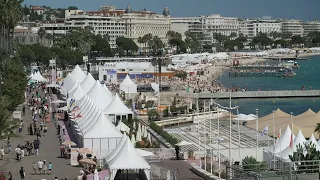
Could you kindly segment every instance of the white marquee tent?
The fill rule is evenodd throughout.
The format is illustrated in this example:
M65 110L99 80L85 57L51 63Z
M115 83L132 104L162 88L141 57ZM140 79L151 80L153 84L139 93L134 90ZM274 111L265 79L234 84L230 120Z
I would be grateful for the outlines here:
M144 170L145 173L148 180L150 179L150 166L146 160L140 155L131 142L129 138L125 134L126 140L119 150L113 158L106 158L107 160L107 164L110 169L111 173L111 178L109 179L113 180L115 177L117 171L120 170Z
M113 96L112 92L111 92L105 84L102 84L102 86L107 93Z
M89 92L94 85L96 81L95 80L89 72L87 76L82 83L81 84L80 83L81 87L86 94Z
M320 151L320 146L317 142L314 136L314 134L312 134L312 135L307 142L308 144L312 143L311 144L315 145L317 151Z
M275 146L271 146L268 151L269 151L276 154L279 153L284 150L290 145L291 131L290 127L288 126L286 130L282 135L278 141L276 142ZM291 140L294 140L294 136L292 137L293 139Z
M137 85L130 79L129 75L127 75L124 80L120 83L120 90L124 91L126 93L137 93Z
M114 99L112 95L106 92L102 86L101 85L100 81L97 80L91 89L88 93L88 95L97 106L101 109L105 109L112 101Z
M306 140L304 136L301 131L300 129L297 135L293 141L292 146L292 148L289 146L284 150L277 154L276 155L286 161L290 161L289 156L289 155L294 154L292 153L297 151L297 147L299 144L304 147L304 142L305 144Z
M125 132L129 134L130 130L130 128L121 121L119 121L118 125L115 127L120 131L121 131Z
M71 73L72 76L76 82L81 83L87 76L85 72L81 69L79 65L76 65L74 69Z
M33 80L39 82L47 82L47 79L42 76L38 70L37 72L32 75L31 80Z
M133 114L133 113L122 101L118 95L119 94L116 94L110 104L104 109L104 113L110 115L122 115Z

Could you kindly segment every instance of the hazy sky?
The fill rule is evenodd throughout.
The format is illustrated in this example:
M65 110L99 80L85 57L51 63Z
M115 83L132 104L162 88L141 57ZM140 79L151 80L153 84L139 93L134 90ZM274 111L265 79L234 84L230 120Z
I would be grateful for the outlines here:
M240 17L244 18L268 16L272 16L272 18L288 18L305 20L320 20L320 13L319 9L320 5L320 0L25 0L24 3L30 5L44 5L52 7L63 7L65 8L71 5L76 5L79 9L88 10L97 10L102 5L114 5L120 9L125 9L128 4L132 5L133 10L139 10L145 8L153 12L162 13L163 7L168 6L171 16L176 17L197 16L201 15L218 14L225 16Z

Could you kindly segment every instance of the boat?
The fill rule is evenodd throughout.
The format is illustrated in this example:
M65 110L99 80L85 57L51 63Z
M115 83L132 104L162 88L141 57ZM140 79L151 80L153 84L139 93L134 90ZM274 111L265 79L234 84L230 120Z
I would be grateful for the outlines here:
M281 64L283 66L287 66L295 68L299 68L299 64L297 62L290 60L286 62Z

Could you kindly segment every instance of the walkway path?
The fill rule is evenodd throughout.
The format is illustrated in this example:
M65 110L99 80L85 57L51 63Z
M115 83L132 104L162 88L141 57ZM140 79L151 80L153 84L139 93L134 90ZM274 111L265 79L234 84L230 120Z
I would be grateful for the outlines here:
M79 172L79 167L70 167L70 160L68 159L59 158L60 154L60 150L59 148L60 144L54 122L47 123L48 129L46 136L42 136L40 139L41 144L39 150L39 155L25 156L20 162L15 159L15 154L14 150L18 144L26 144L27 140L31 142L36 139L36 136L29 136L27 128L32 121L30 108L26 106L26 113L23 117L24 128L21 134L23 136L20 138L12 138L12 151L10 155L5 155L4 160L0 160L0 171L7 173L11 171L14 179L20 179L19 172L20 168L24 167L26 174L25 179L40 180L45 179L50 180L54 180L55 177L62 178L66 178L69 180L74 180L77 176ZM37 162L45 159L49 163L50 161L53 165L53 170L51 175L34 175L33 173L32 166L33 162Z

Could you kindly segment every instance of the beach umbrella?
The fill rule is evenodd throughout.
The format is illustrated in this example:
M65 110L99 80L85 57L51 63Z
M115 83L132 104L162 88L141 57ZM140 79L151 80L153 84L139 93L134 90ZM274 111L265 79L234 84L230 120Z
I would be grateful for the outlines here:
M82 154L92 154L93 151L89 148L82 148L76 151L79 153Z
M131 139L132 144L135 146L136 140L135 136L136 135L132 134Z
M72 146L76 146L77 144L69 140L67 140L63 142L62 145L68 146L68 145Z
M148 127L144 126L144 136L146 139L148 135L147 128Z
M145 137L144 133L145 133L144 127L146 126L141 126L141 137Z
M136 141L140 142L142 140L141 137L141 127L139 124L138 129L136 136Z
M93 165L96 165L96 161L95 163L92 159L82 159L78 161L83 164Z
M134 120L133 124L133 128L135 132L136 130L136 122Z

